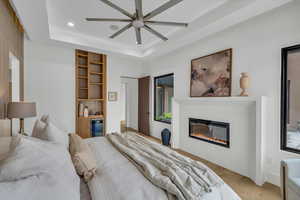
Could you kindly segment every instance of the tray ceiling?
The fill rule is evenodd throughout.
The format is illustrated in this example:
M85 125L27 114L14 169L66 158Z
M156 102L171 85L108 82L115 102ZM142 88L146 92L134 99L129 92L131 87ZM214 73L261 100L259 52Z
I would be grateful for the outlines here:
M247 0L185 0L161 14L154 17L153 20L181 22L185 22L189 23L189 28L183 28L153 25L150 26L170 39L166 42L163 41L146 31L142 29L142 45L136 45L135 33L133 28L125 32L114 39L108 37L117 31L111 30L110 26L115 25L121 28L127 23L115 22L88 22L84 19L88 17L97 18L127 18L123 15L98 0L41 0L37 1L31 0L23 1L11 0L22 22L29 37L34 40L37 39L42 40L49 39L106 50L139 57L147 57L166 53L180 47L201 39L211 34L236 24L289 2L291 0L255 0L251 1ZM160 6L170 0L143 0L143 8L144 14L149 12ZM133 14L135 6L135 0L112 0L110 1ZM76 25L72 27L67 26L68 22L72 22ZM29 5L35 5L35 8Z

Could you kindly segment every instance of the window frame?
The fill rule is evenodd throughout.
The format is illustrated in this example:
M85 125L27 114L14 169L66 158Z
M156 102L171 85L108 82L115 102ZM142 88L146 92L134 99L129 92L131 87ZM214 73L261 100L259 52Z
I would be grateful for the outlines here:
M153 120L159 122L168 124L172 124L171 120L170 122L161 120L156 120L156 81L157 79L169 76L173 76L173 93L174 91L174 73L168 73L170 74L166 74L154 77L153 81L154 97L153 101L154 105L154 111Z
M287 48L282 48L281 52L281 56L282 60L281 67L281 118L280 116L281 122L281 150L290 152L300 154L300 150L295 149L287 146L287 123L289 119L288 118L289 106L288 101L289 103L289 93L287 72L288 70L288 52L296 50L300 50L300 45L293 45L295 46L285 47Z

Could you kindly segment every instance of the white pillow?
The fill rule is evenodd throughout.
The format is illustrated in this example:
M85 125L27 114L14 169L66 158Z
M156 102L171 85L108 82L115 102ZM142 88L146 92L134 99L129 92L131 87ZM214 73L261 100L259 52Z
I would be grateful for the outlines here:
M35 126L33 130L32 136L43 140L46 140L60 144L64 146L68 149L69 147L69 140L68 133L65 132L56 127L55 125L50 122L50 118L48 116L44 115L45 116L42 116L41 120L37 120Z
M39 199L48 200L55 199L62 200L69 199L80 200L80 180L76 173L68 151L63 146L50 142L43 141L35 138L27 137L23 136L20 142L13 151L11 151L6 159L0 162L0 197L4 199L16 199L20 200L22 199L41 200Z
M6 157L9 152L11 140L13 138L9 137L2 137L0 140L0 161L4 159L5 157L6 159Z

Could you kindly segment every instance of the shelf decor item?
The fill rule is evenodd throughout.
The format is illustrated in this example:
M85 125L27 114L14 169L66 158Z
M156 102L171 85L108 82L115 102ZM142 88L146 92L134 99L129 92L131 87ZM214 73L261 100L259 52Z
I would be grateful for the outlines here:
M117 101L117 92L108 92L108 101Z
M89 110L87 106L85 106L84 110L83 114L84 112L84 117L87 117L85 118L89 117Z
M240 87L242 90L241 94L239 95L242 96L249 96L247 90L250 86L250 79L248 73L244 72L242 73L241 74L240 83Z
M191 70L190 93L190 97L224 97L231 96L231 83L232 75L231 77L232 65L232 49L229 49L222 51L209 55L194 59L191 62Z

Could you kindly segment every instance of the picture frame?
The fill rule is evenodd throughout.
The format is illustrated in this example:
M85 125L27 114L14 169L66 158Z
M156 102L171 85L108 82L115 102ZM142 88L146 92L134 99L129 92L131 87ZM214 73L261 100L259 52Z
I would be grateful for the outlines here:
M232 48L224 50L215 53L197 58L191 60L191 65L190 86L190 97L227 97L231 96L232 78Z
M117 101L117 92L108 92L108 101Z

